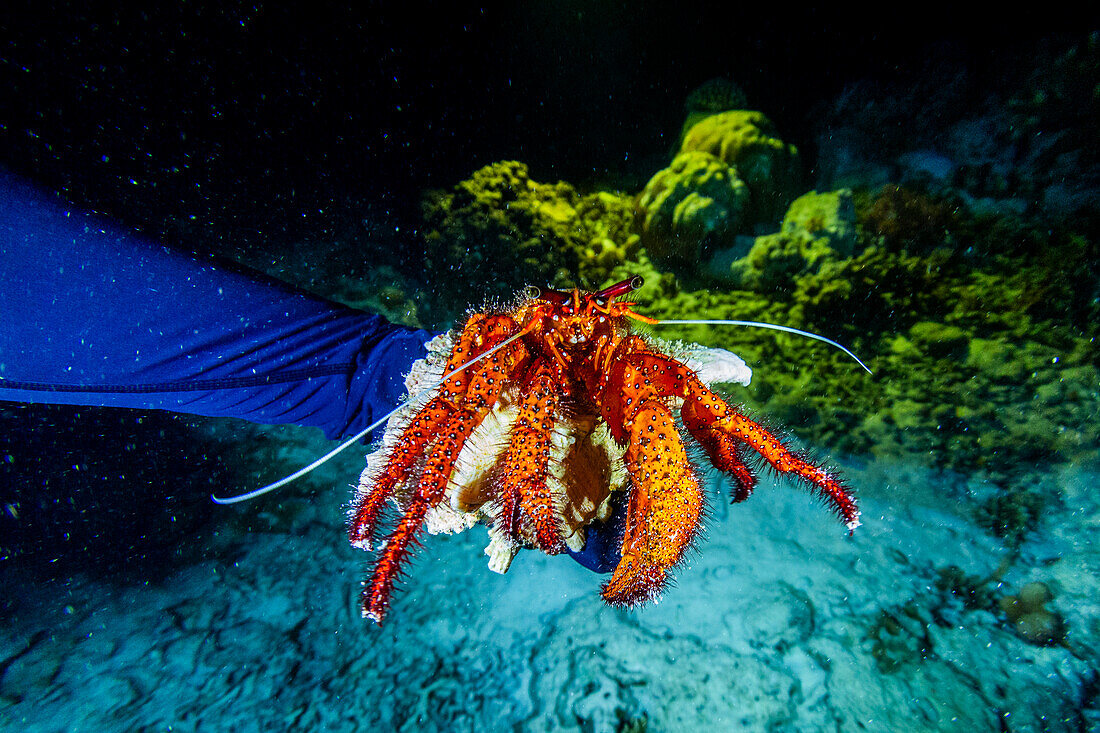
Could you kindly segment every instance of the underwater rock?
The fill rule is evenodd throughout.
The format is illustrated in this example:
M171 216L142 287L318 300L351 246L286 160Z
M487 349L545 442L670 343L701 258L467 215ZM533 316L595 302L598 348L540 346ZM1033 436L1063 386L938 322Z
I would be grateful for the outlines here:
M856 253L858 245L857 241L856 216L852 192L849 188L823 192L811 191L800 196L792 202L785 215L781 227L782 233L805 232L817 238L827 239L829 244L841 257L851 257Z
M855 211L850 190L842 189L837 191L820 193L814 191L804 194L793 202L785 215L779 232L758 237L745 257L734 261L730 267L731 280L739 287L758 291L789 290L793 288L796 275L816 274L826 261L838 261L852 256L857 248Z
M1017 595L1006 596L1000 599L999 605L1018 635L1030 643L1040 646L1051 646L1064 642L1066 629L1064 620L1060 614L1047 608L1047 604L1053 600L1053 594L1047 585L1041 582L1030 582L1022 587Z
M933 642L928 630L934 625L934 620L930 612L915 601L910 601L901 607L883 610L869 632L872 643L871 653L879 669L886 673L894 672L908 665L916 664L933 654Z
M795 147L780 140L772 122L760 111L732 110L708 116L693 125L684 137L680 152L699 151L710 153L736 169L750 191L748 219L751 224L766 224L776 222L800 190L801 169L798 151Z
M441 288L460 288L460 302L469 301L469 287L474 283L492 290L483 294L507 297L528 283L563 288L578 286L595 290L606 279L611 269L633 254L639 246L639 237L631 232L633 205L628 197L607 191L582 196L568 182L542 183L532 180L526 165L517 161L502 161L483 167L449 191L432 191L424 199L425 238L432 271L438 274Z
M892 184L883 185L873 196L863 198L860 208L859 221L866 235L874 242L893 250L905 249L911 252L924 252L951 244L951 232L958 229L962 218L958 202L943 196L934 196L914 188Z
M972 611L988 611L994 607L993 592L990 587L991 582L999 580L1010 565L1010 560L1006 559L996 571L990 575L983 577L966 573L959 566L951 565L937 569L934 585L939 597L939 603L932 609L938 624L945 626L962 626L965 613Z
M944 183L950 181L956 170L956 165L954 161L935 150L929 149L923 149L902 154L898 159L898 163L906 172L905 178L911 178L919 180L928 179L937 183Z
M747 104L747 97L741 87L731 80L724 78L712 78L702 83L689 94L685 101L685 112L690 115L696 113L709 114L738 109L745 109Z
M713 78L703 83L692 91L685 101L685 120L682 127L678 143L678 149L687 133L694 125L706 117L725 111L747 109L748 101L744 92L736 83L724 78Z
M685 274L694 272L711 251L732 245L733 238L744 226L749 193L745 184L738 176L737 170L709 153L701 152L686 152L677 156L669 167L654 175L638 198L639 221L643 244L652 260L663 267Z
M636 258L640 245L640 236L632 231L634 220L634 208L630 197L616 192L600 191L581 197L575 208L583 234L572 243L578 254L577 280L580 287L598 287L607 283L614 268Z
M974 516L976 524L996 536L1003 538L1012 546L1019 547L1027 535L1038 527L1046 501L1038 491L1031 487L1015 487L990 496L976 507Z
M1028 362L1019 356L1019 348L999 339L972 338L965 364L983 373L988 379L1009 384L1021 383L1031 371Z
M1100 45L1095 34L1080 34L1076 42L1055 43L1020 52L1020 58L1030 55L1030 74L1004 68L998 84L980 99L974 97L973 75L959 66L937 63L933 74L928 67L912 74L905 72L892 81L868 80L850 83L829 109L819 115L818 156L815 167L820 185L870 187L889 182L921 182L950 190L976 210L1004 213L1038 210L1050 218L1062 220L1100 208L1097 182L1100 178L1100 155L1095 140L1100 139L1100 116L1097 111L1096 81L1100 62Z
M909 331L909 336L913 344L923 353L935 358L962 359L968 354L969 339L965 331L958 327L930 321L922 321L913 325Z
M816 273L833 252L824 241L815 239L806 233L778 233L757 237L747 255L730 264L730 280L736 287L759 292L788 291L793 290L795 277L801 274Z
M404 277L394 268L387 265L375 264L363 271L344 272L333 276L333 280L337 283L340 301L352 307L383 315L388 321L415 328L419 328L423 326L419 318L416 296L404 282Z

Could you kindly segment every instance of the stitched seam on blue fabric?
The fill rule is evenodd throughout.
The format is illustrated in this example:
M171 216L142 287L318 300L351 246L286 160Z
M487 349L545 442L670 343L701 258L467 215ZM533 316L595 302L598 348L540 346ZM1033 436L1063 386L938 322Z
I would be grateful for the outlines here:
M209 391L264 386L339 375L346 376L356 369L355 363L329 365L265 375L252 376L129 385L73 385L17 381L0 378L0 389L5 389L48 392L135 394L149 393Z

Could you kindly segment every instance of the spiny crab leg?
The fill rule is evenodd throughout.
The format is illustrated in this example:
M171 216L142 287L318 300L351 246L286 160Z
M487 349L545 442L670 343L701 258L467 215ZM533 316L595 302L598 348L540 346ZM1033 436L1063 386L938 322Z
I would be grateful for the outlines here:
M475 344L480 335L478 329L486 321L486 316L476 315L468 322L447 362L444 373L450 375L441 386L441 392L416 414L403 431L383 470L375 480L371 491L359 497L349 524L349 541L354 546L370 550L373 535L385 503L395 488L408 480L416 460L434 437L437 426L447 423L456 409L456 403L465 394L470 373L466 370L455 373L475 348Z
M739 448L744 445L756 452L777 471L799 477L811 484L834 510L851 532L859 526L859 511L848 489L830 472L798 456L786 448L780 440L766 429L731 407L702 383L694 373L685 366L662 355L638 347L629 359L639 367L646 381L661 386L663 394L683 397L685 401L681 411L685 427L704 447L715 466L720 470L733 474L742 483L734 499L746 498L755 481L745 465Z
M433 432L439 424L445 424L451 417L454 409L452 403L437 396L416 415L406 428L386 466L373 485L371 491L359 497L348 525L349 540L352 545L370 551L378 522L387 501L395 487L407 481L417 457L433 437Z
M639 337L627 337L608 356L607 369L601 365L593 374L598 382L591 391L602 395L601 413L616 440L627 445L625 457L633 488L627 510L625 530L620 549L621 560L600 595L610 604L630 606L645 602L659 595L667 582L670 573L694 538L703 506L703 494L688 458L666 398L673 395L676 385L648 379L645 365L636 364L634 354L639 350L648 351L648 345Z
M630 441L625 458L633 487L627 511L620 561L609 580L601 590L601 595L608 604L630 607L651 600L660 594L667 583L669 575L693 540L703 507L703 494L690 463L668 406L655 397L644 401L628 421Z
M529 358L520 344L503 354L492 354L469 372L454 373L471 351L485 351L510 337L515 329L514 321L507 317L475 317L470 320L448 361L446 373L453 375L444 380L440 394L425 406L405 429L380 475L375 480L372 490L361 497L349 528L353 544L367 545L387 500L396 488L411 480L419 455L428 454L411 499L403 508L403 515L387 539L363 595L363 614L380 623L385 615L394 585L417 533L422 527L428 510L442 501L457 458L466 440L496 402L505 383L505 375L518 364L523 365Z
M732 408L707 388L687 366L651 350L641 338L629 337L619 345L623 355L613 360L611 374L600 378L600 390L605 398L600 408L608 425L622 424L626 434L615 437L630 440L626 455L634 489L628 507L626 529L621 545L621 561L601 593L607 602L618 605L632 605L652 599L662 591L670 569L677 564L692 540L702 506L702 495L664 398L679 397L685 400L680 411L688 431L704 445L716 467L738 479L735 500L747 497L756 481L741 456L745 447L753 449L778 471L796 475L813 485L852 531L859 525L859 512L848 490L829 472L793 454L771 433Z
M384 468L374 480L371 491L358 498L349 522L349 541L353 546L369 550L376 525L386 501L396 487L408 481L416 460L436 434L439 426L445 423L465 397L471 383L479 385L475 391L487 407L493 405L505 380L505 357L493 354L501 347L523 335L527 330L511 334L515 327L514 321L507 317L488 317L478 314L469 319L448 359L444 372L445 377L439 385L441 392L419 411L404 429ZM514 359L526 358L522 345L508 347ZM478 362L486 358L491 360L483 366ZM487 328L488 334L481 334L481 328ZM480 372L484 373L480 379L473 378Z
M362 613L380 624L388 610L389 599L403 563L411 548L411 544L423 524L428 509L442 501L454 463L465 441L476 425L477 414L464 410L443 426L440 439L435 442L412 500L406 508L397 526L388 537L362 596Z
M833 473L802 458L787 449L779 439L765 428L737 411L700 384L693 400L685 405L682 411L685 426L705 447L715 465L724 470L721 463L737 443L747 445L779 472L796 476L811 484L844 523L850 533L860 526L860 512L849 490Z
M533 523L540 549L549 554L557 554L565 550L561 530L558 524L555 498L547 482L551 444L551 433L560 400L560 383L555 380L553 369L545 362L540 362L532 369L525 388L518 417L512 428L507 448L501 455L494 481L500 488L502 507L500 529L514 538L518 533L521 515Z

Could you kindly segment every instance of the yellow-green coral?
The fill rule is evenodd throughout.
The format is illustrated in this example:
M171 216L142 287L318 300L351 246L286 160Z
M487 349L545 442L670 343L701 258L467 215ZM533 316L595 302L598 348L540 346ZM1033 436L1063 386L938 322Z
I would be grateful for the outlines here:
M800 196L792 202L784 216L780 231L786 233L805 232L816 238L825 239L830 247L843 257L849 257L855 252L857 245L856 215L853 200L853 195L850 189L821 192L811 191Z
M654 175L637 200L644 246L656 262L690 279L706 267L713 254L733 249L736 237L773 226L798 191L800 171L797 149L775 137L774 126L761 112L742 110L711 111L742 100L723 85L709 84L688 102L688 115L679 150L669 167Z
M636 256L639 246L639 236L633 232L634 210L630 197L617 193L601 191L581 197L575 208L584 234L574 246L579 247L578 283L586 287L595 287L607 279L612 269Z
M1100 372L1095 342L1100 336L1100 312L1088 295L1097 291L1089 260L1097 256L1096 245L1076 235L1008 223L971 219L962 212L944 240L965 237L971 249L962 252L921 242L917 253L904 250L904 228L885 241L861 226L851 257L814 238L798 227L817 228L816 217L793 217L776 238L782 246L763 249L767 263L754 262L758 249L737 264L756 275L740 280L735 290L682 291L668 278L644 302L644 312L667 318L723 318L768 321L817 332L851 346L875 371L869 378L840 354L812 341L742 329L704 326L662 328L660 335L724 347L744 356L758 371L745 401L817 444L848 452L894 457L904 455L967 472L979 470L1008 479L1032 465L1093 457L1100 431L1094 418L1100 407ZM801 248L800 230L811 245Z
M727 111L747 108L747 98L742 89L732 81L722 78L714 78L703 83L691 92L685 101L685 120L682 127L678 145L682 142L688 131L699 121L714 114Z
M690 271L698 266L709 251L732 244L733 237L745 226L744 213L749 195L746 186L738 177L736 170L712 155L702 152L687 152L677 156L669 167L658 172L648 183L638 199L642 242L653 260L675 271Z
M784 217L780 232L757 237L747 256L732 263L730 272L731 282L738 287L760 291L789 290L793 288L796 276L817 273L827 261L838 261L851 256L856 248L855 214L850 190L842 190L824 193L810 192L801 196L793 202Z
M629 197L605 191L582 196L568 182L542 183L532 180L526 165L516 161L502 161L483 167L449 191L432 191L426 196L423 209L427 232L425 238L430 259L429 266L442 276L440 286L444 291L452 285L465 300L473 283L483 295L509 296L527 284L593 288L605 279L609 270L637 251L639 237L632 233L633 207Z
M801 171L797 148L779 139L774 125L763 113L756 111L732 110L704 117L687 131L681 146L681 152L700 151L710 153L737 169L739 177L747 184L750 192L749 219L753 222L776 222L800 190Z
M734 82L724 78L713 78L704 82L694 89L687 97L685 101L685 111L690 114L697 113L713 114L730 110L746 108L747 98L743 90Z

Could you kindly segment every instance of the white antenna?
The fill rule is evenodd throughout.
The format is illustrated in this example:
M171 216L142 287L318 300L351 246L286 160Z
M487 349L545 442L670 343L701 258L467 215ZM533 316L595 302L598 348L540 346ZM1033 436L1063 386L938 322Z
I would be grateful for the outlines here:
M661 320L656 322L656 325L733 325L775 330L799 335L826 343L835 347L842 351L853 359L870 374L874 373L852 351L835 341L820 335L790 327L762 322L735 320Z

